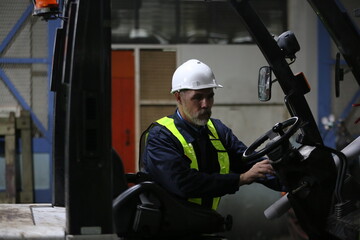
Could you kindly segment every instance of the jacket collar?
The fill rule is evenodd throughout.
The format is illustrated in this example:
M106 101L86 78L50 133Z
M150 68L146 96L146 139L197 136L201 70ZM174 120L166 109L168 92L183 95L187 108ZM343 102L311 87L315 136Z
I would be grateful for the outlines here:
M174 120L175 124L180 132L184 137L187 142L193 142L203 134L204 134L204 130L207 134L211 134L212 135L211 131L209 130L207 126L199 127L197 127L193 125L181 117L180 113L179 112L177 108L176 110L172 117Z

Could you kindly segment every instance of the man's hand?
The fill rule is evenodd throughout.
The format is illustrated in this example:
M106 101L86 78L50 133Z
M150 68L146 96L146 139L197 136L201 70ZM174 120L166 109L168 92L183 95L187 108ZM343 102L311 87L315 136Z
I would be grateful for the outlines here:
M266 178L266 175L271 174L269 175L274 175L275 172L270 163L270 160L267 159L259 162L258 162L252 166L252 168L246 172L240 175L240 179L239 183L240 187L241 185L250 184L257 180L262 178Z

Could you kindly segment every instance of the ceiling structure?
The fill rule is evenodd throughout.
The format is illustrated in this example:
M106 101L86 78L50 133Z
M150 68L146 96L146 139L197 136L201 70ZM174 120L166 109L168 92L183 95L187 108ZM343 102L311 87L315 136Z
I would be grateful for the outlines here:
M112 0L112 33L113 43L140 43L163 44L227 44L248 43L252 41L240 18L228 1L207 1L185 0ZM287 0L251 0L252 3L265 24L271 33L278 35L287 30Z

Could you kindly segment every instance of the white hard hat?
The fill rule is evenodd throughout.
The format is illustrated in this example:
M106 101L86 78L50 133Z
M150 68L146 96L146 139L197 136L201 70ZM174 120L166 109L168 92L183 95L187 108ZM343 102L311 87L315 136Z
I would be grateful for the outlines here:
M171 93L184 89L190 89L195 90L209 88L222 88L222 85L217 84L215 77L212 71L209 66L200 61L195 59L192 59L187 61L178 67L174 73L172 79L172 86Z

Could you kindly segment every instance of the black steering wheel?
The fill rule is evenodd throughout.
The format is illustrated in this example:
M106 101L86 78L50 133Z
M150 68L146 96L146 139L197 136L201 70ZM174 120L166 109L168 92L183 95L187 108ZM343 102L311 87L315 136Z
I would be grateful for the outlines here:
M261 157L278 147L286 141L298 130L300 126L298 117L292 117L283 122L275 124L273 128L260 137L247 148L243 154L243 160L247 161L256 159ZM255 151L259 146L269 139L274 141L268 143L265 147L258 151ZM290 127L285 131L284 133L284 129L288 127Z

